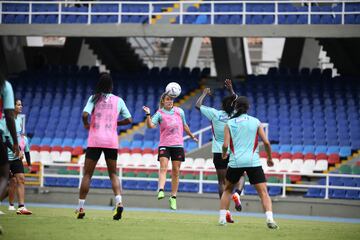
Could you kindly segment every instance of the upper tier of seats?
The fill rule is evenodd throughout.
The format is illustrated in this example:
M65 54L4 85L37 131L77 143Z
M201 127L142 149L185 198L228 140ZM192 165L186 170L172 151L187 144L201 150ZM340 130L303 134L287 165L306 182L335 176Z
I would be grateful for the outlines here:
M140 1L149 3L140 3L136 1L131 2L109 1L113 3L103 3L100 1L92 1L91 5L79 3L75 6L54 1L54 3L44 2L20 3L22 2L11 3L11 0L4 3L0 2L2 11L2 23L11 24L9 23L63 24L76 23L80 24L105 23L113 24L118 23L151 23L149 16L159 15L169 8L177 8L170 14L177 19L172 23L179 24L280 24L360 24L360 2L330 1L322 5L313 5L311 6L298 4L275 2L263 3L254 3L254 1L229 2L213 1L213 5L208 1L199 1L199 4L191 4L178 1L174 1L167 3L156 1ZM182 4L183 14L181 19L179 13L179 5Z

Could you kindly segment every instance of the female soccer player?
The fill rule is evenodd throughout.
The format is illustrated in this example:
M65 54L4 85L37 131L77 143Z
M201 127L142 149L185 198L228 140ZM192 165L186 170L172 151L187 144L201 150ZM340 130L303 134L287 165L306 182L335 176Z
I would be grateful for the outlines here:
M269 229L279 229L273 218L272 207L272 203L267 190L266 180L260 161L258 150L258 137L259 135L264 144L265 149L268 158L267 161L268 166L273 166L273 163L271 155L271 147L259 120L246 114L249 107L249 103L246 97L240 97L235 100L235 114L227 123L224 129L224 142L222 148L222 155L223 159L228 159L228 147L231 149L228 167L226 175L225 188L221 199L219 225L226 225L226 210L229 206L231 193L235 184L237 183L245 170L251 184L254 185L260 197L266 216L266 222Z
M17 214L22 215L29 215L33 213L25 208L25 181L24 168L22 160L25 156L27 163L29 167L31 163L28 142L22 131L23 127L22 124L22 120L18 116L22 111L22 103L20 99L15 99L15 120L16 132L20 148L20 154L18 158L14 156L13 151L8 147L8 157L10 165L10 172L11 178L9 184L9 210L15 210L14 203L16 192L18 199L18 205Z
M5 80L5 77L0 73L0 195L2 195L7 186L9 173L9 166L7 152L7 147L5 143L4 135L7 128L10 133L11 137L14 139L12 148L13 148L15 156L19 156L19 149L18 142L16 136L16 132L14 118L14 111L13 113L14 107L14 96L11 84ZM0 225L0 234L2 234L2 228Z
M212 141L212 145L213 161L217 174L218 180L218 184L219 198L221 199L223 192L225 184L225 179L226 171L229 159L223 160L221 148L224 140L224 127L229 118L232 116L234 109L233 104L237 97L237 96L233 90L231 80L227 79L225 81L225 86L229 91L231 95L226 97L222 101L222 110L219 110L209 107L203 105L203 101L207 95L210 95L210 88L205 88L202 94L199 98L196 103L196 108L200 110L202 114L206 116L211 122L213 136ZM243 175L240 179L239 184L236 184L235 189L235 193L233 194L233 198L235 205L236 210L241 211L242 208L240 199L240 195L242 190L244 186L244 178ZM227 223L232 223L234 222L231 217L230 211L227 211L226 217Z
M84 207L85 200L88 193L92 176L98 160L102 152L104 153L110 179L112 183L112 187L115 197L116 206L114 211L113 218L115 220L121 219L123 208L122 198L121 194L122 192L119 180L116 171L116 166L118 142L117 126L130 124L132 120L131 116L123 100L119 97L112 94L113 86L113 82L111 76L107 73L101 73L99 80L95 89L95 93L90 97L83 111L82 118L84 127L89 130L88 145L85 158L84 175L82 179L80 190L78 207L76 210L77 218L80 219L84 218L85 214ZM120 121L118 120L119 113L124 119ZM89 114L92 116L89 125L88 118Z
M166 174L168 167L168 163L171 157L172 165L172 179L171 183L172 187L171 195L169 199L169 203L170 209L175 210L177 209L176 197L179 183L179 177L181 162L185 161L185 157L183 145L183 130L195 141L199 141L191 132L186 122L184 112L181 108L173 106L174 100L164 92L160 99L159 108L155 114L150 118L150 108L145 106L143 108L146 114L146 123L148 128L154 128L158 125L160 125L160 140L158 150L158 161L160 161L160 168L158 188L159 188L158 195L159 200L165 198L164 189L166 178Z

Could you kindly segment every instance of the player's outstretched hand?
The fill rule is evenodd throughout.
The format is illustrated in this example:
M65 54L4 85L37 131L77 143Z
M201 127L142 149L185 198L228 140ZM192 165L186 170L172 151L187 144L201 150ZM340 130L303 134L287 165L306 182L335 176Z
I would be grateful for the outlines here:
M232 83L233 82L229 79L226 79L225 82L225 87L230 90L233 88Z
M150 114L150 108L146 106L143 106L143 109L146 114Z
M211 95L211 89L210 88L206 88L203 90L203 94L207 95Z

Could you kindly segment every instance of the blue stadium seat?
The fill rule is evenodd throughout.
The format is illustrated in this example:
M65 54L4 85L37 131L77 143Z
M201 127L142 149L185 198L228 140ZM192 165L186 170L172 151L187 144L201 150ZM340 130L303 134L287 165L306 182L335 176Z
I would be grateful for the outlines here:
M342 146L341 148L340 146L340 150L339 153L340 157L344 157L351 156L351 147L347 146Z
M309 188L307 192L304 196L304 197L315 198L319 198L323 197L321 195L321 190L323 189L317 188Z
M147 190L154 191L156 191L158 188L158 183L155 181L149 181L149 185L147 186Z
M274 196L281 195L282 191L282 187L276 186L269 186L269 194L270 196Z
M249 185L245 185L244 190L244 194L247 195L257 195L257 192L255 188L253 187L255 186Z
M218 184L204 184L203 187L203 192L208 193L218 193Z
M345 199L346 191L347 190L339 189L335 189L332 191L332 195L331 193L330 198Z
M360 198L360 191L356 190L346 190L345 198L348 199L359 200Z
M92 179L91 182L90 187L95 188L102 188L102 184L103 180L101 179Z

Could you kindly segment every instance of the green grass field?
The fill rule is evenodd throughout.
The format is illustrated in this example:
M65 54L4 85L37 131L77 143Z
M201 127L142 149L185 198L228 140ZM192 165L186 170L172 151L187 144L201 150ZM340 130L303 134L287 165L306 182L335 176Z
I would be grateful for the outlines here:
M85 220L76 220L72 209L46 208L30 208L35 213L30 216L18 216L13 212L8 212L3 206L0 210L7 214L0 216L0 221L4 231L0 239L19 240L43 240L83 240L132 239L183 240L188 239L205 240L216 239L251 239L255 240L268 239L289 239L294 240L324 239L328 240L335 239L359 239L360 233L360 224L346 223L334 223L314 221L306 221L277 219L281 230L272 230L266 229L264 218L234 216L236 223L222 227L217 225L218 215L201 215L160 212L143 212L131 211L125 212L122 221L112 221L112 211L98 210L87 210Z

